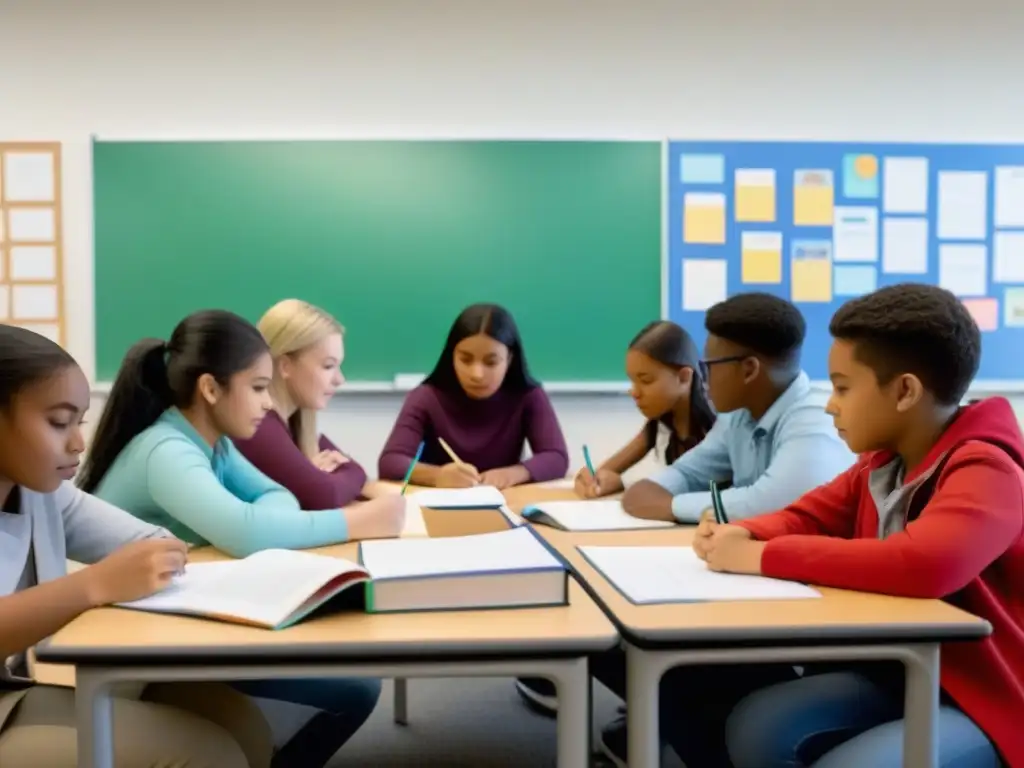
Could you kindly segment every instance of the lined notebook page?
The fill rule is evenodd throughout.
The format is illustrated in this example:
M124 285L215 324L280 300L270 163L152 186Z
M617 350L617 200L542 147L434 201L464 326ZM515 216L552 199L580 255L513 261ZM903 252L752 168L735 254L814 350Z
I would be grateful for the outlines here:
M581 546L579 550L584 557L625 595L633 604L716 601L733 601L818 598L822 596L818 591L804 584L759 576L719 573L709 570L704 562L699 559L691 547Z
M467 488L448 489L438 488L420 491L410 495L415 503L422 507L439 509L452 508L496 508L505 505L505 498L499 490L492 486L476 486Z
M362 562L374 579L381 579L426 576L441 576L460 573L492 573L502 571L518 571L550 568L561 569L562 565L528 528L521 527L494 533L442 538L375 540L362 542L360 549Z
M622 530L649 528L673 528L676 524L670 521L648 520L634 517L625 512L620 502L615 500L597 500L593 501L563 501L545 502L533 505L523 511L524 516L531 520L536 518L535 510L542 513L566 530L573 531ZM542 518L537 522L545 522Z

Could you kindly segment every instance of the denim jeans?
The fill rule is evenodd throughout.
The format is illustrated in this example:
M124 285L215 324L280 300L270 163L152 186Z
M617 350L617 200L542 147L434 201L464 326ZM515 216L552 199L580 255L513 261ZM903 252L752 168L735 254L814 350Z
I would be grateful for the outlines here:
M897 668L887 680L863 672L839 671L810 674L798 680L776 684L753 693L739 703L728 720L726 730L728 751L735 768L863 768L901 768L903 747L903 688L901 671ZM992 744L978 726L951 702L942 701L937 726L940 768L999 768L1000 759Z
M251 696L313 707L320 711L289 740L278 753L274 765L303 767L322 766L353 736L372 714L381 695L381 681L370 678L325 678L321 679L293 679L232 681L230 685L238 691Z

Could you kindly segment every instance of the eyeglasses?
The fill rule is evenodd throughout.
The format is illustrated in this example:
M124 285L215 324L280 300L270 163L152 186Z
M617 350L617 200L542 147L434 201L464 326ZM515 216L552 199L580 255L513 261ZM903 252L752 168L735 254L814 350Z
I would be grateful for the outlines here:
M711 366L719 364L740 362L753 356L748 354L746 355L737 355L721 357L717 358L705 359L698 361L701 376L706 380L708 378Z

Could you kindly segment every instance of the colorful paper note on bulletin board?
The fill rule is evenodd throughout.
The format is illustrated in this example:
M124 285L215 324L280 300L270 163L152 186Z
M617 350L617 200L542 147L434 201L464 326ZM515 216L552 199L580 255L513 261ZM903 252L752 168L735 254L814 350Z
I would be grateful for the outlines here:
M808 321L803 364L813 379L827 380L828 322L841 303L884 286L915 281L944 286L960 298L982 331L983 353L979 381L1020 381L1019 390L1024 388L1024 263L1024 145L891 144L811 142L730 142L670 141L667 177L669 317L684 326L700 345L704 341L703 315L713 295L763 290L795 302Z

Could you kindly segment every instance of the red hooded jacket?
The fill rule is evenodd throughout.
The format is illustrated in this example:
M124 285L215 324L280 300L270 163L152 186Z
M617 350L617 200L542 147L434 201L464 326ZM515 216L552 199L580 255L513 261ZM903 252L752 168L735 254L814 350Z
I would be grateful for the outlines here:
M928 471L936 474L912 497L905 530L879 539L879 514L868 486L868 473L889 463L895 456L887 451L864 454L849 470L780 511L738 523L767 544L762 555L762 573L767 576L839 588L919 598L940 598L990 622L994 633L983 640L944 644L941 651L941 687L991 739L1011 768L1024 768L1024 737L1021 730L1024 713L1024 440L1011 405L1003 398L989 398L964 407L920 465L904 479L907 485Z

